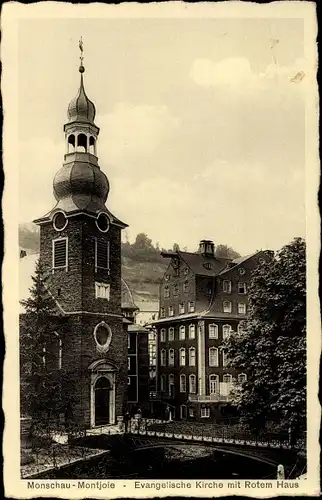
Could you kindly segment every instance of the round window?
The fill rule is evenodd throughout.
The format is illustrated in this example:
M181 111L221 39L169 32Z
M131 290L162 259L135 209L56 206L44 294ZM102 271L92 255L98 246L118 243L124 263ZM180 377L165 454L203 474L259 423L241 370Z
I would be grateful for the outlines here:
M107 350L109 346L111 339L111 333L110 329L106 323L102 322L95 327L94 333L94 337L98 348L102 348L103 350Z
M245 269L244 268L240 268L239 270L239 274L242 275L246 274L245 273Z
M97 226L100 231L105 233L106 232L108 231L110 223L108 216L104 213L100 213L97 218L96 223Z
M55 230L58 231L62 231L67 225L68 221L64 213L63 212L59 212L57 213L56 213L53 219L53 225Z
M259 263L262 265L266 263L264 262L266 262L264 258L260 257L262 258L259 258Z

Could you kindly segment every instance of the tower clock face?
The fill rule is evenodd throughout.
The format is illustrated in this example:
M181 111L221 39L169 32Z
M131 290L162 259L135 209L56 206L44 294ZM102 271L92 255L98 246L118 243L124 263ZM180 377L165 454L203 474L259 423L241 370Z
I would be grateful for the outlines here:
M56 213L53 219L53 225L55 230L58 231L62 231L67 225L68 221L64 213L63 212L59 212L57 213Z
M97 216L96 224L99 230L104 233L108 231L110 224L110 223L109 219L107 215L103 213L100 213L98 217Z

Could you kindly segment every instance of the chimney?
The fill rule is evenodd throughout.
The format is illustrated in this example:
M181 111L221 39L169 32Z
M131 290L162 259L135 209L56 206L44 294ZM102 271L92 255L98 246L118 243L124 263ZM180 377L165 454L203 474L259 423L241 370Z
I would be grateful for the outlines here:
M205 257L212 257L213 259L215 252L215 246L212 240L201 240L199 244L199 253Z

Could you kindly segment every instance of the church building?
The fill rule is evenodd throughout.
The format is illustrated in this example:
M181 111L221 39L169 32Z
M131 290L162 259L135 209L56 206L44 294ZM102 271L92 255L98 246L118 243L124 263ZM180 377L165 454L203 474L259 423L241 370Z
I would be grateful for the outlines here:
M58 324L64 323L64 327L55 332L57 340L57 371L68 367L72 380L72 390L64 386L63 391L73 390L73 405L70 409L73 419L88 427L116 423L118 416L122 415L126 406L128 378L127 374L128 352L127 325L131 322L122 315L121 300L122 291L121 270L121 230L128 226L112 214L106 205L109 192L109 180L98 164L97 143L99 129L95 123L96 108L85 93L83 60L81 56L79 89L76 96L68 105L68 120L64 127L66 149L63 165L53 179L53 191L57 203L47 214L34 221L40 228L40 263L46 276L46 286L57 307L57 313L62 320ZM44 346L44 363L49 348ZM132 312L127 307L127 315Z

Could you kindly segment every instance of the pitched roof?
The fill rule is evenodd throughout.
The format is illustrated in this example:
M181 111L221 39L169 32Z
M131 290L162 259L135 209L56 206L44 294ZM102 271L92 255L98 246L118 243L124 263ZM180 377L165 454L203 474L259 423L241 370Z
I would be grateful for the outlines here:
M178 251L177 253L186 263L193 273L197 275L210 276L215 276L219 274L222 270L226 268L228 262L231 262L231 259L219 257L206 257L199 253L195 253ZM211 268L207 269L204 265L206 263L211 263Z
M255 252L246 256L240 257L232 260L229 267L225 267L219 274L223 274L228 271L229 271L235 267L243 263L257 254L259 253L257 252Z

